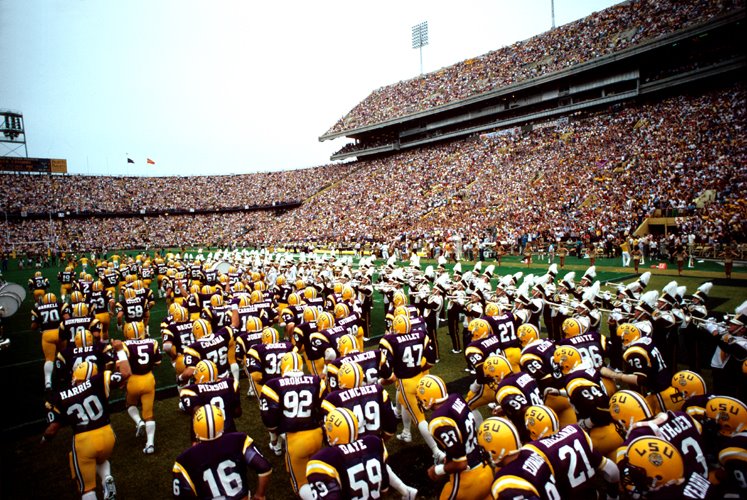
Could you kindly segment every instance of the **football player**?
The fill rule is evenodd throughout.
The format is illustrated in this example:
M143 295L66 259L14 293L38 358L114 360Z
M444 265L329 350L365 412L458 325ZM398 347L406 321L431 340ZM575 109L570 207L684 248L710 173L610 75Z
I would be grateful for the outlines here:
M378 498L385 493L390 485L402 494L402 498L410 500L416 498L417 490L406 486L394 473L387 463L388 453L381 439L373 435L359 436L357 416L346 408L339 408L331 411L326 417L324 427L326 438L330 446L321 450L311 457L306 470L307 480L312 489L313 498L331 499L346 498Z
M128 414L136 424L136 437L141 436L145 431L146 437L146 447L142 450L144 454L154 454L154 440L156 424L153 413L153 405L155 397L156 383L152 370L161 363L161 352L158 345L158 341L154 339L134 337L124 342L124 349L129 358L132 374L127 383L126 405ZM142 407L142 419L137 407L139 402Z
M471 383L469 392L466 399L479 425L482 421L482 416L478 409L495 401L495 392L490 383L491 379L485 376L483 369L483 364L490 356L503 354L499 337L493 334L491 325L485 319L480 318L471 320L468 326L468 331L472 334L470 343L464 351L468 369L475 374L475 380Z
M270 446L277 455L283 452L278 437L284 433L286 443L285 460L294 493L304 499L309 498L312 493L306 478L306 467L311 456L321 449L323 438L320 424L322 395L325 389L323 381L317 375L304 375L302 359L298 353L292 352L285 355L281 361L281 377L271 379L263 386L260 398L260 412L263 423L270 433Z
M219 407L209 404L200 407L194 412L192 427L199 442L180 454L173 466L173 492L175 497L222 498L246 498L249 493L249 485L247 479L247 467L253 469L258 475L257 488L252 497L253 500L264 500L273 467L255 446L252 439L244 433L230 432L224 434L224 413Z
M109 345L96 341L92 333L88 331L77 331L74 338L58 355L55 361L54 380L54 388L61 388L69 386L74 368L83 361L87 361L96 364L98 372L103 373L114 361L112 349Z
M72 267L68 266L64 270L59 272L57 278L60 284L60 301L65 302L67 297L72 291L72 284L75 276L75 272Z
M177 377L185 370L184 360L184 349L195 341L193 330L193 324L189 321L187 309L177 304L173 309L171 322L162 326L162 339L164 352L168 354L172 361Z
M504 356L493 355L488 358L483 365L483 371L495 394L495 401L497 405L493 411L493 415L506 415L519 430L524 440L528 439L523 426L523 418L525 409L531 405L542 404L542 398L535 380L531 375L523 372L513 373L510 363Z
M110 310L112 310L114 303L113 295L105 288L103 281L97 280L92 285L91 293L88 299L91 311L95 318L101 326L101 341L108 342L111 317Z
M467 499L478 498L485 498L489 493L492 470L482 460L481 453L477 443L477 423L465 400L458 394L449 395L444 382L440 377L428 374L419 379L416 394L419 402L425 410L432 410L429 426L429 431L444 454L443 462L430 467L427 473L432 482L448 476L448 480L441 491L441 498Z
M49 280L43 276L41 271L36 271L33 277L28 280L28 288L32 293L34 302L36 303L40 302L41 298L46 294L48 289L50 286Z
M340 368L347 362L355 362L359 364L365 375L364 384L368 385L378 383L380 379L379 374L379 366L381 358L381 352L378 348L360 352L357 347L357 339L353 336L349 334L340 338L337 347L339 357L327 363L324 369L326 374L325 381L329 390L335 390L339 388L337 382L337 374Z
M124 299L115 305L115 309L117 320L117 325L118 329L123 330L125 326L132 323L136 323L140 325L138 329L144 336L146 332L146 325L145 320L148 307L148 300L144 295L138 296L136 290L132 288L125 288L123 293Z
M70 424L73 429L73 449L70 454L71 474L77 480L82 500L91 500L96 498L96 474L101 478L103 485L104 500L115 499L116 489L109 462L114 447L115 437L109 418L108 401L111 387L123 387L131 373L129 363L121 341L113 341L112 346L117 353L117 372L98 372L95 364L83 361L74 369L72 379L73 388L64 389L54 395L47 404L49 423L42 438L42 442L48 441L55 436L64 423Z
M219 377L225 377L232 375L230 369L229 351L235 334L230 326L213 333L210 323L203 319L199 319L193 322L192 328L195 341L184 348L184 358L185 370L180 376L181 380L186 380L191 377L195 367L200 360L208 359L214 362L218 369Z
M259 398L263 385L269 380L280 376L280 362L284 355L295 350L291 342L287 341L283 342L280 341L278 332L272 327L267 327L262 330L261 343L250 348L247 354L244 366L246 372L250 383L253 387L253 392Z
M60 324L63 319L69 318L69 312L68 305L64 303L60 304L53 293L47 293L42 296L39 302L34 305L31 312L31 330L41 330L41 342L45 360L43 368L44 372L45 390L52 390L52 378L54 367L54 361L56 357L60 343L59 330Z
M80 302L72 305L69 309L72 314L60 322L59 333L60 345L65 346L68 342L72 342L76 333L88 330L93 334L97 342L100 338L101 334L101 325L95 318L91 312L89 306L86 302Z

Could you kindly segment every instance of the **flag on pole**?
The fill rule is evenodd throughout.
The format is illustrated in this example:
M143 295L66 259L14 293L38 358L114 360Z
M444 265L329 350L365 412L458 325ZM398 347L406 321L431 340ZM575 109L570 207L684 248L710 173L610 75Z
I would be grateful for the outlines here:
M155 161L151 160L153 159L147 158L146 160L147 164L150 164L155 165Z
M135 163L133 159L132 161L132 159L128 157L127 159L127 163L130 164L130 163L134 164Z

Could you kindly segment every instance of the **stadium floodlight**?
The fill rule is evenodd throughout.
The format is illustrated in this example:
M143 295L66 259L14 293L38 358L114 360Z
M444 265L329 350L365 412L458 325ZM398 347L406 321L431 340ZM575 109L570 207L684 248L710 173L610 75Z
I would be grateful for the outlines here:
M428 24L426 20L412 27L412 49L420 49L420 73L422 76L423 71L422 48L426 45L428 45Z

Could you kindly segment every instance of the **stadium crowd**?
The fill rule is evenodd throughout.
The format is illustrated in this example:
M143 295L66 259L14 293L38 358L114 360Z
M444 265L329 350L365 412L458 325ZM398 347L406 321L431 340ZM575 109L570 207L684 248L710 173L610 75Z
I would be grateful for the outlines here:
M603 56L614 53L691 25L702 23L717 16L744 7L744 1L713 2L705 0L682 2L672 0L656 1L642 1L634 0L621 3L526 40L415 78L377 89L336 123L326 134L351 130L430 109L523 81L543 76Z

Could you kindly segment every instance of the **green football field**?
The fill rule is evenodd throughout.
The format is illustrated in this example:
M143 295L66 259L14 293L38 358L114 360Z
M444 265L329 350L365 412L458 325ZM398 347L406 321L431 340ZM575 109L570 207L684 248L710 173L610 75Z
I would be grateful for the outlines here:
M70 479L67 454L70 450L71 432L66 428L50 443L41 445L39 441L44 426L42 359L40 333L29 330L31 301L28 297L20 310L5 322L5 332L12 342L10 349L0 352L0 386L4 399L4 411L0 412L0 459L4 465L0 474L0 498L78 498L74 484ZM166 498L171 496L170 468L176 456L189 445L189 419L178 411L175 395L174 371L166 357L156 373L159 395L155 410L156 430L156 454L148 456L143 455L144 438L135 438L133 422L124 411L115 411L111 421L118 438L111 464L121 498ZM676 270L655 271L649 289L659 289L674 278L691 293L704 281L716 280L710 297L711 309L728 313L747 298L746 273L735 273L733 283L723 280L723 272L717 263L705 262L686 272L684 277L676 277ZM418 487L424 498L436 497L441 485L432 485L423 473L430 463L430 452L415 431L413 444L403 445L394 438L387 443L392 467L406 483ZM271 482L269 498L293 498L281 458L271 454L267 446L268 436L260 420L255 398L243 397L243 415L238 421L238 429L251 435L275 467ZM462 355L453 355L445 327L439 330L441 361L431 371L447 380L450 390L465 394L470 381L464 370L465 363ZM635 278L630 268L618 268L619 260L597 259L597 272L599 281L628 282ZM502 267L496 269L496 277L519 271L541 275L547 270L547 262L536 263L530 268L518 262L518 257L506 257ZM11 261L9 270L4 275L5 280L25 285L35 270L18 271L16 262ZM372 335L383 334L383 306L378 292L372 319ZM165 313L165 302L159 298L152 312L150 329L153 336L158 336L158 325ZM577 281L588 266L588 261L568 257L566 268L559 272L559 278L572 269L577 272ZM41 269L53 284L52 291L59 293L56 277L59 268ZM122 409L122 393L113 393L114 410ZM247 381L242 379L242 392L246 393ZM115 328L112 332L114 337L122 336ZM470 269L472 264L464 263L464 270ZM423 266L433 263L423 259ZM375 347L375 338L368 347ZM398 497L390 491L389 498Z

